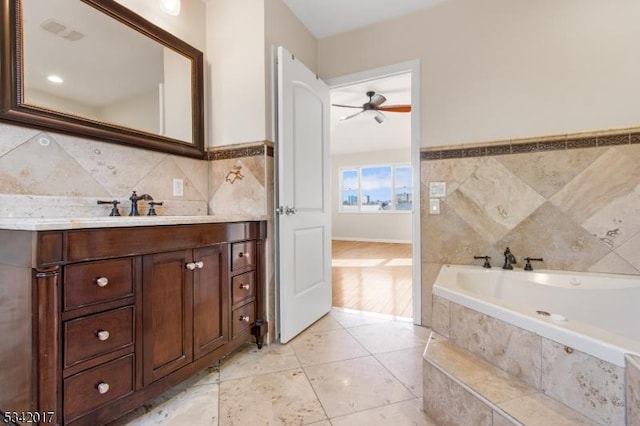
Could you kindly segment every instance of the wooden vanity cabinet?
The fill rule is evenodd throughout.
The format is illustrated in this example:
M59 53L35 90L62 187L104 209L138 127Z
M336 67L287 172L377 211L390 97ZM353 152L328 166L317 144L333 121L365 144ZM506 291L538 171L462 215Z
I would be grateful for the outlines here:
M245 222L50 231L0 231L4 247L0 249L0 296L13 291L20 296L11 305L11 312L4 312L5 302L1 297L0 329L11 346L0 345L0 361L5 362L0 379L4 383L16 376L26 375L12 390L4 386L0 393L0 410L4 412L24 411L53 413L47 424L102 425L141 405L228 354L255 335L261 345L264 332L262 290L263 282L265 222ZM16 249L30 251L17 257ZM14 315L15 308L27 313ZM25 356L33 360L25 364ZM9 371L15 365L17 373Z
M228 328L229 304L224 302L228 297L229 290L225 251L227 245L219 244L209 247L148 255L143 258L143 332L144 374L143 383L148 384L190 363L194 360L226 344L229 340Z

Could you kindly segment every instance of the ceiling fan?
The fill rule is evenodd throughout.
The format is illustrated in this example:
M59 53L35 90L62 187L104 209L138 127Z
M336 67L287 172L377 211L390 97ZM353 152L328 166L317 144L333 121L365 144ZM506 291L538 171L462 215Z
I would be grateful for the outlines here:
M403 105L398 105L380 106L387 100L384 96L373 91L369 91L365 93L369 97L369 101L360 106L345 105L339 104L331 104L334 106L348 108L358 108L362 110L352 115L345 116L340 118L340 121L348 120L361 114L367 111L375 111L374 119L379 123L383 123L385 116L382 112L398 112L402 113L411 112L411 105L407 104Z

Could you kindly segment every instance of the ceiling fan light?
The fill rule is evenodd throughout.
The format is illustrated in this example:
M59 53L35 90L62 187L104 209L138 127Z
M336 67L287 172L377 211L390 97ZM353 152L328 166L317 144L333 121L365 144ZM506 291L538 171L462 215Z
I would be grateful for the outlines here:
M381 124L385 119L384 115L378 112L374 117L375 121L380 124Z

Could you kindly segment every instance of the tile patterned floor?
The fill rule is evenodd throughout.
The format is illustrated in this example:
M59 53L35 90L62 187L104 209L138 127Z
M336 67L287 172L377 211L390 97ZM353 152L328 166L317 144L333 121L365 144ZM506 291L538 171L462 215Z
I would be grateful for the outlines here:
M156 399L152 403L133 412L112 424L120 426L173 425L177 424L230 426L289 425L339 426L376 425L435 425L422 410L422 356L429 330L407 322L395 321L335 309L286 345L273 344L258 350L255 345L248 344L226 359Z

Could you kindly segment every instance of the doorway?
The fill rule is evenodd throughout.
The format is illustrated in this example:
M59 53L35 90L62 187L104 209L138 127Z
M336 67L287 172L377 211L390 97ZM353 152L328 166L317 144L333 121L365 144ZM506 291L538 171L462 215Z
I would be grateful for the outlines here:
M329 80L331 103L350 106L361 106L371 100L371 92L384 96L385 100L382 106L411 104L411 113L384 111L382 117L374 111L331 106L332 217L332 301L334 307L410 319L417 324L421 324L420 287L419 237L419 115L419 63L413 61Z

